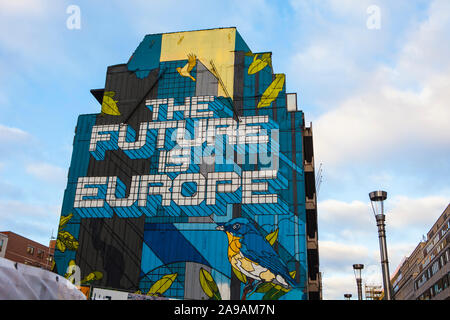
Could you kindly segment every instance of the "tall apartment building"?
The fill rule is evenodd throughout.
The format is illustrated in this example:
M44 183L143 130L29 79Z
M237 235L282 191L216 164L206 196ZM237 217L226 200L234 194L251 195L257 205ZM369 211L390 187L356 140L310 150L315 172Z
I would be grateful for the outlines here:
M91 91L101 106L101 113L78 116L71 163L62 209L55 260L57 273L64 275L69 266L77 266L82 278L89 277L94 285L179 299L320 299L321 295L312 127L305 126L304 113L297 108L297 94L286 92L286 75L274 71L271 52L252 52L235 27L146 35L127 62L107 67L105 86ZM161 280L167 285L155 292Z
M450 299L450 290L449 286L450 280L450 234L448 231L450 227L450 204L444 211L428 232L426 241L420 242L411 255L404 260L392 278L394 294L395 300L446 300Z

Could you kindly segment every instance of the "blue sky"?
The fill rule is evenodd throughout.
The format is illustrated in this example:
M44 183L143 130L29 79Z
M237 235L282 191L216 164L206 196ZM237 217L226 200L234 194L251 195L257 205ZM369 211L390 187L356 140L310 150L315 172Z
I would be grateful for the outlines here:
M367 195L376 188L388 191L387 212L388 246L392 272L404 256L410 254L448 204L450 197L450 42L450 3L446 0L422 1L333 0L313 1L190 1L189 5L178 1L98 1L0 0L0 124L0 230L10 230L47 244L52 231L56 233L71 154L76 119L79 114L99 112L100 106L90 94L89 89L103 88L107 66L126 62L145 34L235 26L253 51L272 51L275 72L286 74L288 92L298 92L298 103L314 130L315 158L316 167L323 163L323 179L318 197L319 233L319 248L324 299L342 299L346 291L356 296L352 263L366 264L363 274L367 283L381 284L377 231ZM68 5L78 5L81 11L81 30L71 30L66 27ZM368 7L376 5L380 13L380 29L367 29Z

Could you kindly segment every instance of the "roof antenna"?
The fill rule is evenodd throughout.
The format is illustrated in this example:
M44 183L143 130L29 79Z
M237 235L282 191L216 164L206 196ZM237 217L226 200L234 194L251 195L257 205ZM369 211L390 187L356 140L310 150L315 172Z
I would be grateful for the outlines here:
M316 194L318 195L319 193L321 184L323 180L323 176L322 174L323 170L322 167L322 163L320 163L318 173L317 171L316 184Z

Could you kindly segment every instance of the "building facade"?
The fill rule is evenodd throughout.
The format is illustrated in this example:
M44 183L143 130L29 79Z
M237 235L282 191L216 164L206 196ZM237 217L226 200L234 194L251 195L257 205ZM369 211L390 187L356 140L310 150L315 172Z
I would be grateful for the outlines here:
M71 163L63 204L55 254L55 270L60 274L77 274L80 282L108 288L178 299L321 299L312 128L305 125L303 112L297 109L297 94L286 92L286 76L273 72L271 52L253 53L234 27L205 30L147 35L134 52L127 63L108 66L105 87L90 91L101 105L101 113L78 116Z
M448 231L450 226L450 204L444 211L427 234L427 240L420 242L411 255L404 260L392 278L394 295L396 300L446 300L450 299L450 291L449 287L450 277L450 235Z
M46 269L51 270L53 265L53 256L54 250L50 247L46 246L22 236L10 231L0 231L0 257L13 261Z

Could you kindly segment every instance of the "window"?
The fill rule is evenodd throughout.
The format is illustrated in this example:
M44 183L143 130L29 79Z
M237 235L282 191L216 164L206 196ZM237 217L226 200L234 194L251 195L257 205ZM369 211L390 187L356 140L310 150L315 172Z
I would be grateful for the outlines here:
M0 242L0 252L2 252L3 245L4 243L4 239L1 239Z
M30 246L28 246L27 249L27 253L31 255L35 254L34 253L34 247Z
M439 294L443 289L443 287L442 280L438 281L434 286L434 291L435 295Z
M430 300L431 298L431 288L427 290L417 299L422 300Z
M37 257L41 259L43 259L44 255L44 251L39 249L38 250Z
M439 259L433 263L431 270L431 275L433 275L437 273L439 271L440 267L439 263Z
M447 275L443 277L442 280L443 289L446 289L449 285L449 279Z

